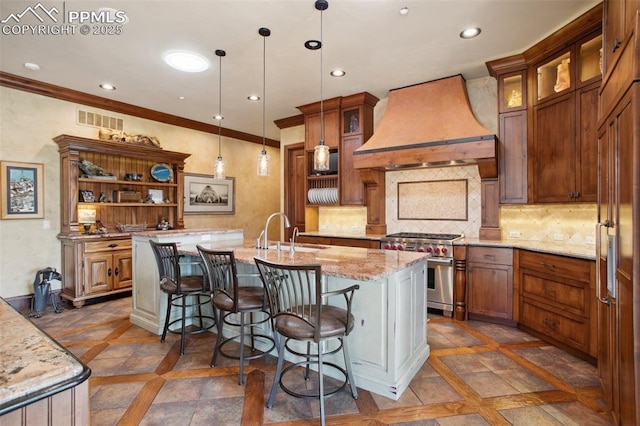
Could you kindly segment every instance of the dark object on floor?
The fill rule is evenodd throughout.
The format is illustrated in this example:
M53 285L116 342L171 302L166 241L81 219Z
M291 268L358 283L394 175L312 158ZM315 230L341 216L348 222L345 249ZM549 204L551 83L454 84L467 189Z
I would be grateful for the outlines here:
M58 305L56 294L50 292L50 281L54 279L61 281L62 277L60 273L57 272L55 268L49 267L37 271L34 281L34 295L32 299L29 317L33 317L40 318L45 309L50 298L55 313L59 313L63 311L63 307Z

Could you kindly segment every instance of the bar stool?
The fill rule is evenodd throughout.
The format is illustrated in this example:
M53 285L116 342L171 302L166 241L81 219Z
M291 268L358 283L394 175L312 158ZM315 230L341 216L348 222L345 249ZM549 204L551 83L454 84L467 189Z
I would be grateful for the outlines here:
M267 406L272 408L278 385L288 394L300 398L319 398L321 423L325 425L325 398L334 395L349 383L353 398L357 399L357 390L350 361L347 336L354 328L354 318L351 312L353 296L359 285L355 285L341 290L323 292L321 284L321 265L282 265L255 258L256 263L268 296L274 331L278 345L278 358L277 367ZM305 366L304 379L309 380L309 369L312 364L317 366L319 382L317 393L299 393L286 386L283 380L283 376L298 366ZM344 377L344 381L335 389L325 392L323 371L328 366L338 370ZM345 368L331 362L322 361L324 356L337 353L342 349ZM327 299L334 296L343 296L345 303L345 308L338 307L326 304ZM284 368L285 351L303 359ZM306 353L296 348L292 341L306 342ZM311 351L312 343L315 348L315 352ZM337 341L337 345L328 342Z
M180 355L184 355L184 347L186 334L194 334L203 332L214 326L216 318L202 314L202 306L211 302L211 295L204 275L182 275L181 268L186 266L201 267L201 262L179 262L182 257L178 253L177 246L174 242L162 243L149 240L153 252L156 259L159 275L161 291L167 295L167 311L161 341L164 342L168 332L177 334L181 334L180 349ZM180 307L181 314L179 318L170 321L172 307ZM187 331L187 323L190 319L192 323L197 320L199 324L198 328ZM186 313L188 308L197 308L197 314L187 317ZM179 327L171 328L175 324L179 324Z
M261 325L269 325L270 320L264 288L260 286L241 285L238 277L259 277L259 274L238 274L233 251L224 251L210 250L198 245L197 248L206 270L209 282L212 288L212 301L218 331L211 366L215 366L219 354L227 358L239 360L239 385L244 384L244 364L246 360L251 360L263 357L275 348L275 340L263 331L253 331ZM238 333L227 338L223 337L223 329L225 324L239 328ZM232 352L228 344L234 341L239 341L240 346L238 352ZM250 351L246 353L245 338L248 334L250 338ZM256 347L256 340L263 342L261 349ZM247 322L247 313L249 318Z

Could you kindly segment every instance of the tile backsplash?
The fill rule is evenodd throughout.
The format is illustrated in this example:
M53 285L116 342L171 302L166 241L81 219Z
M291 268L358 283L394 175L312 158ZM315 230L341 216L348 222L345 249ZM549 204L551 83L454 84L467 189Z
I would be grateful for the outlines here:
M468 237L478 238L481 221L481 182L476 165L422 169L386 172L386 220L388 233L405 232L461 233ZM537 205L500 205L500 223L503 240L516 239L528 241L541 241L560 242L573 245L595 245L595 226L597 215L595 204L578 204L554 205L539 204ZM444 185L453 180L466 180L468 185L467 196L467 220L450 220L398 219L398 183L429 181L432 185L441 180ZM365 232L366 222L366 207L320 207L319 212L319 232L326 231L354 234ZM422 209L430 209L429 203L418 207Z

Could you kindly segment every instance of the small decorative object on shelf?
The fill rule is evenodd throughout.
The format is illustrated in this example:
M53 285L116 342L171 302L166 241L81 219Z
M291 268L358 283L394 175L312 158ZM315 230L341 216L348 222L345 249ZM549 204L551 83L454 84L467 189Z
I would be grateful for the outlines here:
M88 190L80 190L79 197L80 201L83 202L95 202L95 197L92 191Z
M109 129L99 129L99 139L103 140L116 141L131 144L143 145L148 146L154 147L161 148L160 142L157 137L144 135L140 135L128 134L122 131L117 131Z
M111 174L106 172L100 167L87 160L81 160L78 164L78 166L84 174L83 178L84 177L99 179L110 180L117 180L117 177Z
M569 67L570 57L562 60L560 64L557 67L557 80L553 90L557 93L566 89L570 87L570 80Z
M508 98L507 103L507 107L511 108L515 107L522 106L522 93L518 91L512 89L511 93Z
M167 164L163 163L159 163L152 166L151 171L151 177L155 180L159 182L173 182L173 171L171 167Z
M350 121L350 132L354 133L359 131L359 123L358 118L356 115L352 115Z
M147 225L146 223L138 224L121 224L117 223L115 226L118 231L123 232L136 232L143 231L145 230Z

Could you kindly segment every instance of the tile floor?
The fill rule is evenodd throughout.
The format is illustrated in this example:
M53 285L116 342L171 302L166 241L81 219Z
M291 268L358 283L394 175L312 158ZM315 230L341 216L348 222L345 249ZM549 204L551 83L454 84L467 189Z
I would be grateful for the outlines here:
M354 400L347 389L326 401L327 424L410 425L607 425L612 423L604 411L596 367L517 329L478 321L459 322L429 313L428 334L431 356L397 402L359 388L359 398ZM319 407L318 402L296 399L279 390L273 409L265 408L275 369L275 357L251 361L245 369L246 385L238 385L236 361L221 358L215 369L209 366L215 336L211 333L189 336L184 356L180 357L178 336L170 335L164 344L156 336L130 323L128 318L132 298L127 297L77 308L68 307L61 315L50 312L33 321L66 347L91 368L90 388L91 425L165 425L318 424Z

